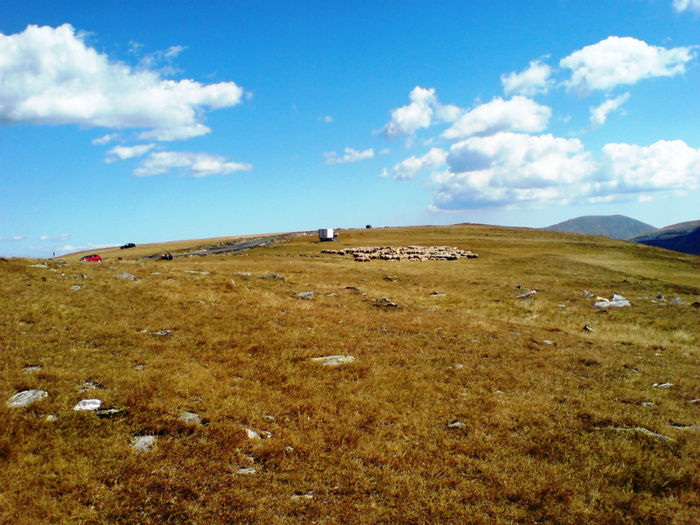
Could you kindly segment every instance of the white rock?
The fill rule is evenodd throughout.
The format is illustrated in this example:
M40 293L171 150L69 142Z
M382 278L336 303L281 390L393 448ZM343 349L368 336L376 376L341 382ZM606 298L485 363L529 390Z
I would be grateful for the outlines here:
M197 414L193 412L187 411L182 411L178 419L188 424L198 425L202 425L201 417Z
M23 371L25 374L29 374L36 373L42 370L42 367L37 365L32 365L34 366L28 366L24 367Z
M526 292L520 294L516 296L516 299L522 299L532 297L535 295L536 295L536 290L533 289Z
M325 366L337 366L353 362L355 359L355 357L351 355L331 355L325 356L311 358L311 361L318 362L322 363Z
M156 436L152 435L144 435L142 436L134 436L131 446L137 450L146 452L151 450L155 444Z
M656 383L652 384L652 387L667 388L669 388L673 386L673 384L669 382L665 382L667 383Z
M6 403L8 407L15 407L28 406L48 396L48 392L41 390L26 390L16 394L11 398Z
M252 467L242 467L244 468L239 468L236 473L236 474L241 475L251 475L256 473L256 469Z
M297 493L290 496L292 500L309 500L313 499L313 493L314 492L310 491L306 493Z
M262 439L260 435L255 431L249 428L245 428L246 433L248 438L251 439Z
M102 403L101 399L82 399L74 408L75 411L95 411L99 409Z
M453 429L458 429L465 428L466 425L463 422L459 421L455 421L446 425L448 426L446 427Z

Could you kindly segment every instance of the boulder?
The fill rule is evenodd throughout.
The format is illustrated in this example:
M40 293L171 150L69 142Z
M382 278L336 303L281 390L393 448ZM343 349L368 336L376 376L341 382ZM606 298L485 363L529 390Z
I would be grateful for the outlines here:
M9 407L21 407L28 406L48 396L48 392L41 390L26 390L18 393L8 400L6 404Z

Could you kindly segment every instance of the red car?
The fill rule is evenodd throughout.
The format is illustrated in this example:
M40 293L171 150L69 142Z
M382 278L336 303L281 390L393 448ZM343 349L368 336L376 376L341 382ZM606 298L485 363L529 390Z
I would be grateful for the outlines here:
M102 262L102 259L100 255L96 254L92 254L81 257L80 261L83 262Z

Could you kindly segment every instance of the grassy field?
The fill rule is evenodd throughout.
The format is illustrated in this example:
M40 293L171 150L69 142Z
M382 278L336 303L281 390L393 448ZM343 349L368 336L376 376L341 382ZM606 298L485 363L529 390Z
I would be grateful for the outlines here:
M342 231L336 243L317 243L315 236L294 235L272 246L235 254L157 261L140 258L162 251L185 251L225 239L99 251L104 263L79 263L79 254L55 260L0 259L0 517L3 523L697 523L700 515L700 366L700 263L700 258L635 244L555 232L465 225ZM478 253L478 260L355 263L350 256L321 254L324 247L446 245ZM584 290L598 296L625 295L632 307L598 312ZM6 400L26 389L43 389L49 396L27 407L7 407ZM72 408L89 397L122 411L110 418ZM339 354L355 356L352 363L326 367L310 358ZM134 436L155 435L154 448L141 452L132 447ZM199 415L202 424L180 420L184 411ZM387 297L399 307L386 308L373 300ZM538 292L528 300L514 297L533 288ZM313 290L310 301L296 294Z

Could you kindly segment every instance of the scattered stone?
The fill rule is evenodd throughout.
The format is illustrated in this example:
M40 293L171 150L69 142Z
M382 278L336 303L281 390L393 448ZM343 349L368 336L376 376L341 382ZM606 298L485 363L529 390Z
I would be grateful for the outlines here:
M582 330L585 331L590 332L594 332L594 330L590 325L586 324L583 328Z
M325 366L337 366L350 363L354 361L355 357L351 355L331 355L325 356L311 358L310 360L315 362L319 362Z
M313 299L314 295L314 291L303 291L301 292L296 292L296 296L300 298L305 300L309 300Z
M461 429L466 427L466 426L463 422L459 421L455 421L448 424L447 423L447 428L454 429Z
M346 286L345 288L346 290L357 291L359 292L359 288L355 286Z
M187 424L197 425L201 425L202 421L199 415L193 412L187 411L182 411L179 417L179 420Z
M652 387L667 388L669 388L673 386L673 384L669 382L663 383L656 383L656 382L652 384Z
M48 392L41 390L26 390L20 392L16 394L6 402L7 407L21 407L28 406L48 396Z
M126 272L115 275L115 278L124 279L132 281L135 281L136 279L135 275L132 274L127 272Z
M103 385L97 382L93 381L83 381L79 386L79 390L80 392L84 392L89 390L100 389L104 389Z
M455 260L463 258L476 258L479 256L470 251L461 250L454 247L442 246L419 246L397 247L363 247L349 248L341 250L322 250L322 253L341 255L352 255L357 262L367 262L371 260L412 261L445 260Z
M622 366L624 369L637 373L639 373L639 370L636 368L631 366L631 365L626 364Z
M673 420L669 420L669 425L675 428L680 429L694 430L696 431L700 430L700 425L693 425L680 423Z
M678 297L674 297L671 302L674 305L681 305L683 304L681 299Z
M594 294L593 294L587 290L583 290L583 293L584 297L589 298L595 297L594 296Z
M267 279L284 281L285 277L279 274L275 273L269 273L263 276L262 277L262 278Z
M515 297L517 299L523 299L527 298L532 297L536 294L536 290L533 289L526 292L520 294Z
M384 296L383 298L378 298L373 300L374 305L379 307L383 307L394 308L398 307L398 304L393 302Z
M117 408L107 408L105 409L101 409L96 411L97 416L101 418L110 418L118 415L123 413L124 411L123 409Z
M290 496L292 500L309 500L313 499L313 491L308 491L310 492L302 493L296 493Z
M288 445L283 448L285 454L290 454L294 452L296 450L291 446Z
M38 365L28 365L30 366L25 366L22 371L26 374L31 374L40 372L42 369L42 367Z
M513 336L517 337L521 337L523 335L519 332L513 332ZM473 339L472 342L475 342Z
M676 441L669 437L652 431L643 427L636 426L638 427L606 427L612 430L623 432L636 432L658 439L665 441Z
M269 439L273 436L272 432L265 430L261 431L261 433L265 439Z
M430 295L434 297L441 296L445 296L445 294L438 291L434 291L434 292L430 294Z
M36 263L38 264L29 265L29 267L36 268L47 269L48 267L48 265L41 263Z
M206 276L204 275L209 275L210 273L209 271L191 270L185 270L184 273L195 274L201 275Z
M165 329L159 331L151 332L150 335L155 336L168 336L172 334L172 330Z
M464 368L464 365L460 363L456 364L455 365L455 369L459 370Z
M262 439L260 435L256 432L253 430L249 428L245 428L246 434L248 438L249 439L253 439L257 440L258 439Z
M697 398L687 401L692 404L695 404L700 403L700 398Z
M275 416L269 414L265 414L261 417L264 419L270 421L275 421Z
M251 272L243 271L237 271L239 272L234 272L234 275L238 275L244 277L252 277L252 273Z
M384 280L391 282L396 282L399 280L398 277L392 276L386 276L385 275Z
M644 401L640 404L644 407L649 408L655 408L656 406L656 404L652 402L646 401Z
M145 368L145 364L136 364L134 368L135 368L136 371L143 371Z
M46 421L48 422L52 422L57 421L57 417L55 415L51 414L50 414L46 416Z
M74 285L70 288L74 291L78 291L82 289L84 287L80 285Z
M542 342L543 344L548 345L554 345L554 343L553 341L548 339L544 339Z
M75 411L95 411L99 409L102 403L101 399L82 399L74 408Z
M631 303L627 299L621 295L613 294L611 299L601 297L595 298L598 300L594 303L594 307L600 309L605 310L609 308L615 308L630 307Z
M333 292L326 295L329 297L336 297L337 295L337 293Z
M142 436L134 436L131 446L138 451L146 452L151 450L155 444L156 439L156 435L144 435Z
M243 468L239 468L236 472L237 475L251 475L256 473L256 469L252 467L241 467Z
M562 309L566 308L566 305L562 303L559 303L557 306Z

